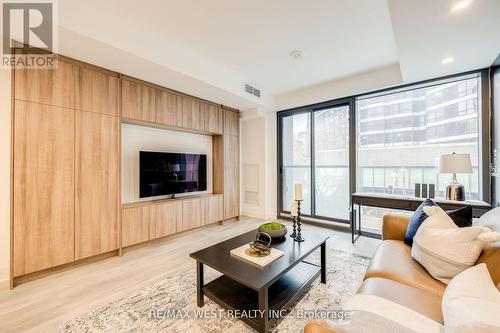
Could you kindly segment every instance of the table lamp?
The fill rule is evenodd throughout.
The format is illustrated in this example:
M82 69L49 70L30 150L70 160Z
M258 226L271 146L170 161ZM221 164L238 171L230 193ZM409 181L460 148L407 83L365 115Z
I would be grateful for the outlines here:
M450 154L444 154L440 156L439 167L439 173L453 173L453 179L451 183L447 186L446 191L446 199L448 200L465 201L465 193L464 186L457 181L456 174L459 173L472 173L472 166L470 156L469 154L459 154L454 153Z

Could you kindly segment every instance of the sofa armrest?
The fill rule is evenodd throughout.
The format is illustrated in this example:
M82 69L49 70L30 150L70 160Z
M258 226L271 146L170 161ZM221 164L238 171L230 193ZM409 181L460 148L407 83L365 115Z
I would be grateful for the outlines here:
M387 214L383 216L382 235L382 239L385 240L389 239L396 240L404 240L404 238L408 225L410 221L410 216L406 215L396 214Z
M323 320L314 320L316 321L311 321L306 324L304 328L304 333L347 333L346 329L344 328L339 324L335 323L331 321Z

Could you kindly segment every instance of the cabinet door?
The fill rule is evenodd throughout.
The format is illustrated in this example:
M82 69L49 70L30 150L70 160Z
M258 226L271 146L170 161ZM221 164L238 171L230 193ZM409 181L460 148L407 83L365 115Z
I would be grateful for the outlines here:
M199 101L191 97L187 96L182 96L182 112L183 118L182 127L190 129L200 130L203 126L200 126L200 105Z
M69 108L74 108L75 98L75 86L76 66L70 63L59 60L57 69L15 69L15 98L19 100L27 101Z
M226 110L224 110L224 134L227 135L231 135L238 136L239 134L239 113L234 111Z
M216 222L223 220L223 195L210 195L212 196L203 197L201 200L201 224L204 225Z
M119 116L118 106L119 102L119 77L87 68L79 68L76 83L76 109L80 110L89 111L115 116Z
M212 105L206 104L208 108L206 112L205 127L205 131L216 134L222 134L223 130L223 124L222 109L214 105Z
M75 259L80 259L111 251L118 248L118 220L119 198L119 165L120 161L119 152L119 118L92 112L76 111L76 166L75 229Z
M210 112L210 106L209 104L204 102L199 102L200 108L199 115L200 119L199 126L199 130L206 132L210 132L209 128Z
M155 122L155 111L156 89L141 83L124 79L122 79L122 116L129 119L150 122Z
M14 252L13 273L17 276L74 261L74 110L20 101L15 101L14 130L14 215L13 246Z
M142 206L124 208L121 210L122 228L122 247L125 247L147 241L150 239L150 226L155 224L155 205L151 204Z
M182 97L167 91L161 90L157 90L156 95L156 123L171 126L182 127L183 123L182 112Z
M200 198L194 198L192 199L184 199L182 202L183 207L182 218L182 230L177 231L183 231L195 228L201 226L201 202Z
M172 234L182 230L177 230L177 226L182 222L183 212L183 205L182 201L176 201L174 202L170 202L164 203L157 205L156 210L156 219L155 238L163 237Z
M224 218L227 219L239 216L239 140L237 136L229 135L224 135Z

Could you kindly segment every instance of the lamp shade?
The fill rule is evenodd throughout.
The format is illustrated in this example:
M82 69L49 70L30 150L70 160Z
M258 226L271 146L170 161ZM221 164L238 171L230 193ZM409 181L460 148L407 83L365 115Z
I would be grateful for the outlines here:
M440 156L439 167L439 173L472 173L472 166L470 156L469 154L458 154L452 153L454 154L444 154Z

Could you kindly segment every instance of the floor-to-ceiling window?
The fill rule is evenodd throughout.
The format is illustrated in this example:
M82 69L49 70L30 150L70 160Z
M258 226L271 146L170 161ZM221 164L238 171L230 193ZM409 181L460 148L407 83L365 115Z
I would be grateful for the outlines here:
M297 182L302 184L304 201L301 206L302 213L312 217L329 219L346 222L349 218L350 172L349 163L350 159L349 138L350 125L349 121L350 109L349 104L336 104L306 109L296 112L281 114L279 118L280 135L281 211L290 211L290 205L294 197L294 186Z
M302 183L304 201L302 207L302 212L307 215L311 215L311 121L311 117L310 113L301 113L287 116L282 119L282 180L282 206L284 211L289 211L291 203L294 198L294 183Z
M451 180L452 174L439 174L436 162L441 154L470 153L474 173L458 175L458 180L465 186L467 199L489 200L487 174L488 155L484 133L488 134L488 124L482 116L482 96L487 86L485 70L471 73L360 95L278 113L279 193L278 209L280 213L288 212L294 193L294 183L303 183L304 197L302 212L308 216L346 222L349 217L350 194L355 191L407 196L414 196L415 183L435 184L437 197L443 197L446 186ZM363 226L367 231L376 232L381 228L381 216L387 211L375 208L364 208L362 212Z
M452 174L440 174L436 165L441 154L465 153L470 155L474 173L457 175L458 179L465 186L467 199L480 199L480 76L474 75L401 90L390 91L356 98L357 160L357 191L406 196L414 196L415 183L435 184L435 197L445 197L445 189L452 179ZM381 228L381 217L386 210L365 207L362 211L363 224L367 231L376 232Z

